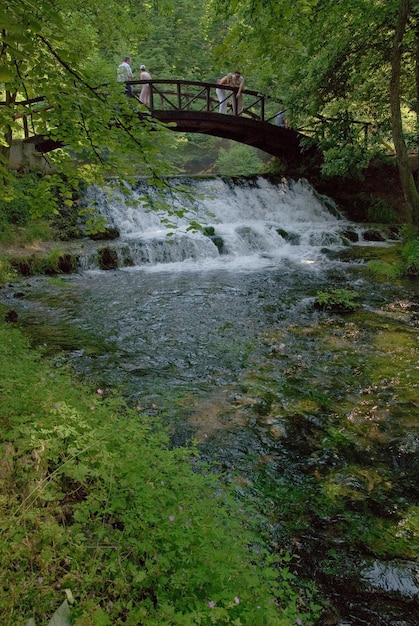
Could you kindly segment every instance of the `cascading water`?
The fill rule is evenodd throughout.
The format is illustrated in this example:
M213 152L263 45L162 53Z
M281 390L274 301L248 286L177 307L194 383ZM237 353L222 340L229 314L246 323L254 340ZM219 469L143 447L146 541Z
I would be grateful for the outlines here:
M109 246L118 257L118 267L172 263L199 262L200 267L244 267L261 268L285 258L304 263L319 263L323 257L322 247L348 244L347 232L350 225L338 212L330 200L319 196L307 182L284 181L278 185L260 177L253 181L244 180L236 184L222 179L193 180L189 179L174 179L169 182L163 197L174 214L175 227L170 229L161 220L166 217L165 212L151 209L150 204L161 202L162 198L144 182L139 182L128 197L117 190L90 189L86 199L103 216L110 227L119 230L120 238ZM97 258L92 254L84 260L84 269L97 267ZM203 227L203 231L190 232L190 216ZM192 199L178 191L179 185L192 189ZM183 212L185 216L175 217Z
M168 181L165 198L177 222L169 237L164 212L156 210L161 198L143 181L136 184L133 196L91 188L86 198L121 236L112 241L84 242L80 259L84 271L63 278L62 285L39 277L0 295L16 311L23 326L52 355L60 351L92 388L117 389L142 410L163 416L173 431L173 443L181 443L193 436L201 443L201 453L217 461L227 476L250 488L266 517L273 548L282 547L300 557L300 577L313 577L333 606L323 624L346 626L416 626L418 564L409 545L414 535L419 439L417 428L417 312L414 287L371 283L361 265L342 261L334 254L355 244L370 245L367 226L354 225L340 215L331 201L318 195L306 181L273 183L261 177L254 180L229 181L218 179ZM364 308L356 316L342 317L316 311L312 306L317 291L334 285L359 291ZM406 549L388 548L380 536L389 533L389 520L395 519L396 535L406 539ZM113 261L111 271L100 271L103 249ZM191 215L205 230L194 232L187 230ZM190 196L177 193L179 183L191 191ZM398 344L397 362L393 362L393 346ZM365 535L370 524L372 540Z

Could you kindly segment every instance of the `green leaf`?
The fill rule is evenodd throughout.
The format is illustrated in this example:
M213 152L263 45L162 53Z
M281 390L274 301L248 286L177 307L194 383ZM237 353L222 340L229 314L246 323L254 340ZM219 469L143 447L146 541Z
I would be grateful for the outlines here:
M13 75L9 68L5 66L0 66L0 82L6 83L10 81L13 77Z
M51 619L48 623L48 626L70 626L70 610L69 605L67 599L66 599L54 613Z

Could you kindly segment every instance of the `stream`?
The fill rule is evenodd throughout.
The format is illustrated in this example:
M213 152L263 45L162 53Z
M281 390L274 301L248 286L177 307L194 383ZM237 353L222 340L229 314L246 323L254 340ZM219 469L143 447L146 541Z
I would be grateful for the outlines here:
M104 190L90 189L86 198L120 234L113 242L85 242L78 273L54 279L36 276L2 291L1 299L18 312L21 328L48 354L71 365L92 389L119 391L134 405L168 423L174 446L196 439L203 458L215 461L226 481L235 485L240 496L259 510L261 528L272 550L290 553L295 575L313 582L326 607L319 626L417 626L419 622L419 371L418 350L419 306L417 281L392 283L374 278L363 259L365 255L391 250L398 240L389 227L379 227L381 241L371 242L371 227L349 222L328 199L318 195L306 181L274 183L261 177L254 180L184 179L179 182L194 194L186 200L172 188L168 194L177 221L170 237L158 211L150 211L144 197L152 192L142 180L133 190L137 203L115 191L109 196ZM317 292L332 287L356 291L361 305L359 311L345 315L316 310L314 303ZM204 227L204 231L191 232L178 207L187 208ZM102 270L104 257L112 261L107 271Z

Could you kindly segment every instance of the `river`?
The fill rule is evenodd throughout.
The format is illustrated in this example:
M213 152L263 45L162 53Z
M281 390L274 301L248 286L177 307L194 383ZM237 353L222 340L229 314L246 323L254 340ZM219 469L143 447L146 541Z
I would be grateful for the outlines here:
M21 325L46 352L70 363L91 388L116 389L145 412L165 420L171 431L174 446L194 438L199 442L203 457L216 461L226 480L235 484L243 500L257 504L272 550L288 550L295 559L294 572L314 582L327 604L320 626L411 626L418 625L419 557L418 451L419 447L418 286L413 282L390 283L374 278L362 260L348 260L348 249L391 249L391 230L383 228L385 242L370 243L367 226L349 223L327 198L319 196L306 181L274 183L261 177L254 180L181 180L182 185L194 193L187 200L171 188L168 193L176 226L170 235L158 212L150 211L143 198L151 193L144 180L136 185L137 204L118 193L109 196L102 190L90 190L88 199L121 235L115 241L85 246L78 273L55 280L37 277L11 288L3 297L18 312ZM317 292L333 286L358 292L361 309L346 316L320 311L313 306ZM204 225L204 231L190 232L183 209ZM107 271L100 270L104 252L113 262Z

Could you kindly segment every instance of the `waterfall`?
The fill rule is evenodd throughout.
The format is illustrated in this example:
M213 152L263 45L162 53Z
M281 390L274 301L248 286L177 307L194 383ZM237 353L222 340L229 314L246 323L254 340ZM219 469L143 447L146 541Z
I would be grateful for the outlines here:
M348 245L358 238L355 227L343 217L329 198L319 195L306 180L274 182L262 177L236 180L176 178L167 180L163 195L144 180L138 181L128 195L117 189L89 188L85 202L93 205L110 227L120 233L118 239L106 244L108 252L114 259L114 267L148 266L153 267L169 264L197 265L208 267L256 268L276 263L283 259L306 264L319 264L325 257L324 248ZM98 266L97 253L93 251L84 261L85 269ZM202 226L202 230L190 230L191 218ZM172 216L168 219L161 201L171 208Z

